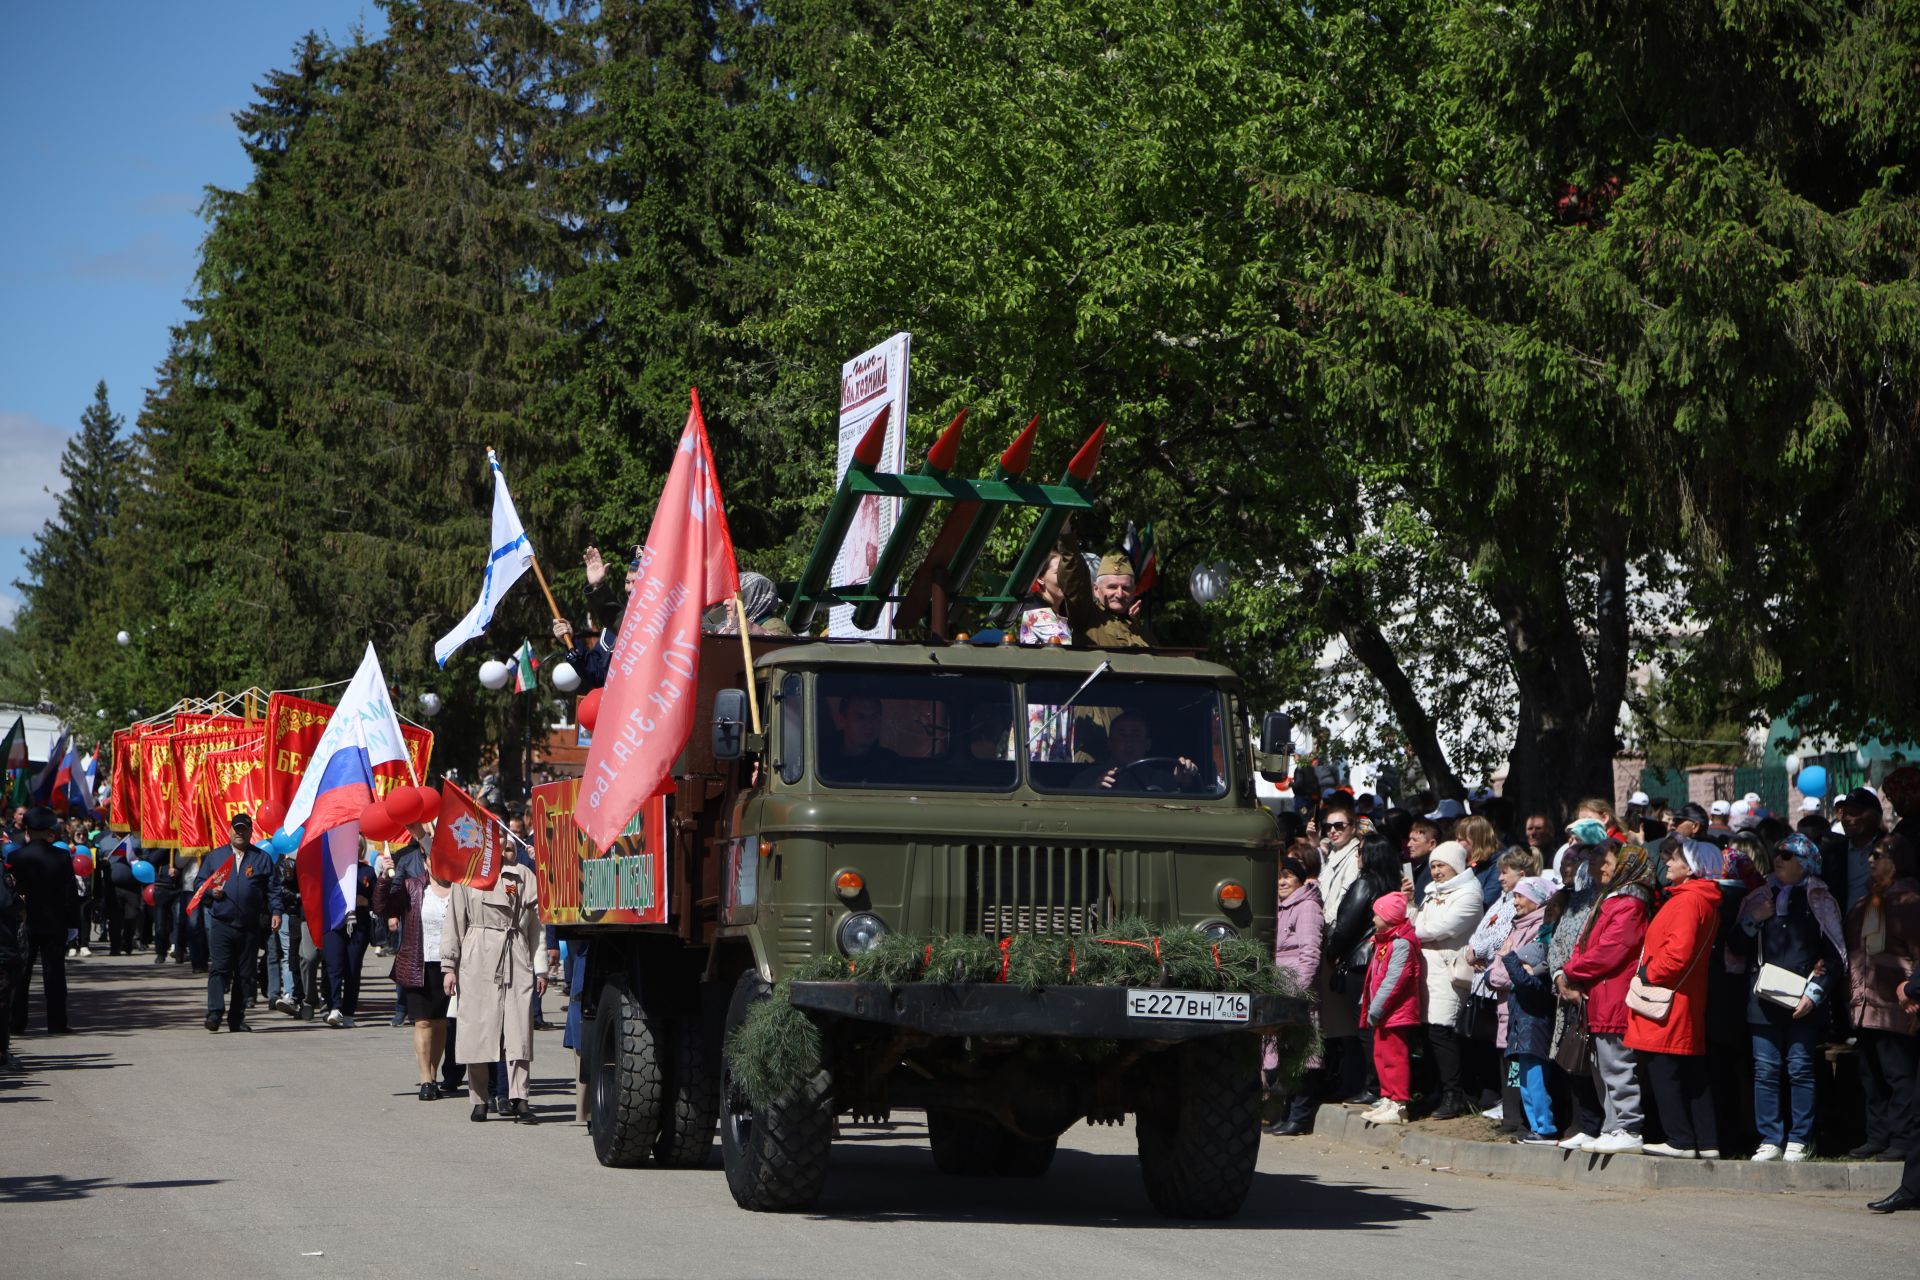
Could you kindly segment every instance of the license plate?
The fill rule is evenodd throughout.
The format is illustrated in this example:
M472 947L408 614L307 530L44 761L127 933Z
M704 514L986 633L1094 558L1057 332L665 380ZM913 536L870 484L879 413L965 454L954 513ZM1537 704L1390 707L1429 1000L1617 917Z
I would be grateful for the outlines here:
M1129 989L1127 993L1127 1013L1130 1018L1137 1018L1246 1023L1250 1018L1250 996L1245 993L1232 993Z

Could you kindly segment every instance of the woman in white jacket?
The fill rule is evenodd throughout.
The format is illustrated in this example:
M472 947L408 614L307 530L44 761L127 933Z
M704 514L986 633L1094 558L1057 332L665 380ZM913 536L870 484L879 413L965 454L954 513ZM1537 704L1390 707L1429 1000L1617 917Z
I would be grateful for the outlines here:
M1468 1114L1471 1108L1463 1089L1464 1040L1458 1028L1467 982L1456 984L1453 961L1464 953L1486 909L1481 885L1476 876L1466 874L1467 852L1462 844L1450 840L1436 847L1428 858L1432 880L1420 905L1408 915L1422 948L1427 988L1426 1017L1431 1055L1441 1081L1442 1097L1433 1117L1443 1119Z

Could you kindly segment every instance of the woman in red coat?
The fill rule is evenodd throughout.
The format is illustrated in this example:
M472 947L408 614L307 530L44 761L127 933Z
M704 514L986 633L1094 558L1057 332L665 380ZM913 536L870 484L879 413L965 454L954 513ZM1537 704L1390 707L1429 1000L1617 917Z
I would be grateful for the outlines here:
M1721 895L1717 880L1721 853L1710 844L1669 837L1663 848L1670 895L1647 930L1638 974L1644 983L1673 992L1665 1017L1658 1020L1629 1007L1624 1043L1645 1065L1654 1105L1667 1141L1644 1146L1646 1154L1689 1159L1719 1157L1717 1127L1706 1060L1706 1016L1709 957L1717 936Z
M1642 1115L1635 1054L1622 1043L1626 1028L1625 997L1640 954L1654 889L1650 856L1643 846L1627 845L1606 854L1599 877L1606 895L1587 922L1585 933L1555 982L1562 999L1584 1002L1592 1046L1592 1069L1604 1109L1603 1133L1577 1149L1603 1153L1633 1152L1642 1149Z

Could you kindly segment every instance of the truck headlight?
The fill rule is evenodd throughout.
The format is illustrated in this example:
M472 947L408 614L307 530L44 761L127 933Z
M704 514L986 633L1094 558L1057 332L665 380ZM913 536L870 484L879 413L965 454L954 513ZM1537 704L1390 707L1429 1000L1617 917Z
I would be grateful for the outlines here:
M1212 943L1218 943L1237 937L1239 932L1229 923L1223 920L1211 920L1196 926L1197 930Z
M836 929L836 945L843 954L851 957L860 955L870 950L884 938L888 931L884 922L876 915L866 912L854 912L844 917Z

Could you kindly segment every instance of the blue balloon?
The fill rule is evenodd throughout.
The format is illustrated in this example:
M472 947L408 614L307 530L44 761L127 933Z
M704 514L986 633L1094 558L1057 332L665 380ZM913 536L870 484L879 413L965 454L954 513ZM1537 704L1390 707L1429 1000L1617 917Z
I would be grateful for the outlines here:
M1811 765L1801 770L1796 781L1797 788L1803 796L1817 799L1826 797L1829 786L1829 776L1825 766Z
M156 878L156 869L152 863L143 859L131 862L131 869L135 879L143 885L150 885L154 883Z

